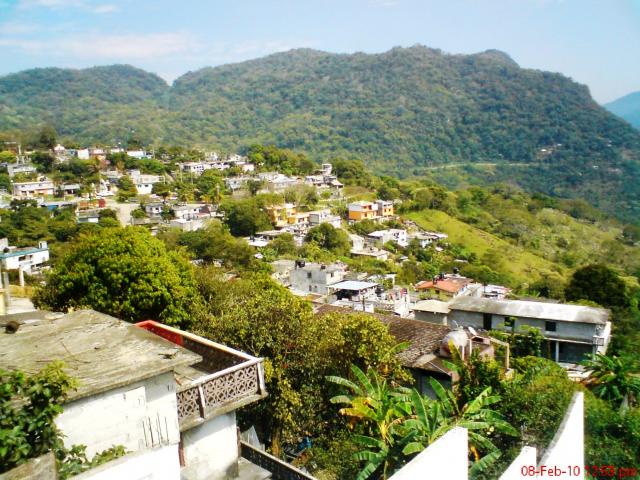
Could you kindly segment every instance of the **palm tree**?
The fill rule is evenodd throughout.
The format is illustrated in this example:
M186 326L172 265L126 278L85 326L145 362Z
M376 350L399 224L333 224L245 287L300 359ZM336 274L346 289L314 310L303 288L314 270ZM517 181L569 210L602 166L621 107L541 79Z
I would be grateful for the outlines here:
M628 407L636 404L638 395L640 395L640 378L632 373L633 365L630 361L614 356L609 357L601 354L596 354L591 356L582 363L590 374L588 379L584 383L591 388L596 395L615 404L619 403L620 410L625 411Z

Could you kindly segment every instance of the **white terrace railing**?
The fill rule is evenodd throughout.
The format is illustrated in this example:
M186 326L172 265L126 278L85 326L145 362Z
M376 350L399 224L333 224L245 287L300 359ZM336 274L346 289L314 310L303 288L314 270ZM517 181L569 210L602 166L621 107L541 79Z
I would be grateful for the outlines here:
M187 430L211 418L236 409L265 397L266 393L264 378L263 360L206 339L197 335L164 325L154 321L149 320L135 324L167 340L202 356L202 361L192 366L195 372L202 372L202 376L182 383L177 389L178 413L181 431Z

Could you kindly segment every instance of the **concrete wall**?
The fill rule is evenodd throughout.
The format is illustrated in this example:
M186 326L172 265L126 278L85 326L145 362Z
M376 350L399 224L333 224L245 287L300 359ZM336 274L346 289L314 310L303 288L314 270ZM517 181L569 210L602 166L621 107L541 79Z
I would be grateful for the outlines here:
M414 310L414 319L424 321L431 323L442 325L447 325L447 314L443 313L427 312L418 310Z
M467 430L463 428L455 428L447 433L419 454L406 465L392 476L389 480L443 479L452 480L467 480L468 476L467 468L468 463Z
M543 456L538 468L540 472L540 478L552 478L584 480L584 469L584 394L576 391L563 420L551 443ZM555 475L556 469L551 474L550 469L557 468L561 470L563 475ZM568 468L576 467L573 472L568 472Z
M523 325L539 328L545 337L562 339L562 338L579 340L591 343L596 332L596 324L586 323L556 321L556 332L545 332L545 321L540 319L526 318L522 318L516 317L515 327L517 332ZM448 316L448 320L451 325L454 320L459 325L483 328L483 314L480 312L469 312L452 309ZM505 317L501 315L492 315L492 329L504 329Z
M537 464L536 449L532 447L524 446L520 453L504 473L501 475L500 480L521 480L526 477L522 475L523 469L527 469L531 466L536 467Z
M237 470L238 452L238 439L237 435L235 411L216 417L199 426L183 432L182 441L185 465L182 469L182 480L195 480L202 479L213 480L224 479L235 476Z
M63 413L56 419L56 423L65 435L64 442L68 447L74 444L82 444L87 446L87 453L90 458L97 452L107 449L115 445L122 445L128 450L132 452L161 445L178 444L180 439L177 410L174 373L166 373L137 383L65 404Z
M180 480L180 465L177 445L170 445L150 450L130 454L95 468L72 478L76 480L111 480L115 479L138 480Z

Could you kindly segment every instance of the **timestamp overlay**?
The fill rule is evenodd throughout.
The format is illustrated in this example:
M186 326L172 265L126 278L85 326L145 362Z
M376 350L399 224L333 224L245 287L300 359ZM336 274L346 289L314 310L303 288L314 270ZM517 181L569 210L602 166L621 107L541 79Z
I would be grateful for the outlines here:
M525 465L521 467L520 474L523 479L531 478L558 479L581 478L603 478L632 479L637 478L640 474L640 469L636 467L609 465L568 465L542 465L538 466L532 465Z

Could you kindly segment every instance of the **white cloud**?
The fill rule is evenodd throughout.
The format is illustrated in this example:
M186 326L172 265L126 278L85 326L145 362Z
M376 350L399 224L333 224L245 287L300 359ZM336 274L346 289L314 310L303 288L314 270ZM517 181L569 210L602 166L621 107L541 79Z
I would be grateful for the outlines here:
M117 6L113 4L98 3L90 0L20 0L19 7L23 9L43 8L54 9L80 9L87 12L98 14L112 13L119 10Z
M198 44L189 33L170 32L165 33L110 35L90 34L81 36L77 35L52 39L46 41L16 38L12 39L0 39L0 46L12 47L20 49L32 54L81 59L109 60L128 61L168 57L177 54L187 53L198 49Z

